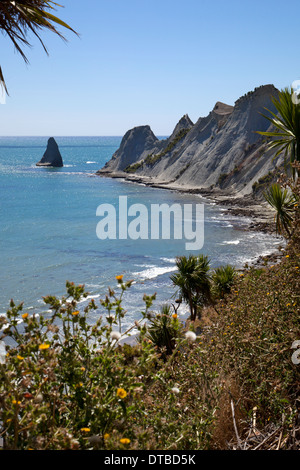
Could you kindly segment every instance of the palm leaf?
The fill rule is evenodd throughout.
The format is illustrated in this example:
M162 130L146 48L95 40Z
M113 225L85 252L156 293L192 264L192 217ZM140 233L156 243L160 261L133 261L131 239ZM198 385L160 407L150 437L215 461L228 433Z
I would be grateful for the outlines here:
M9 95L8 92L5 81L2 71L1 66L0 67L0 85L3 91L3 88L5 92L8 96Z
M67 40L57 28L58 25L78 35L68 24L50 12L55 10L58 7L63 7L54 1L38 0L21 0L23 1L2 0L0 3L0 30L11 40L17 51L26 63L29 62L24 51L24 46L29 47L28 32L32 32L40 42L45 52L48 54L47 48L40 35L40 31L44 30L48 30L57 35L62 39ZM3 75L1 68L0 76L1 84L8 95L6 85Z

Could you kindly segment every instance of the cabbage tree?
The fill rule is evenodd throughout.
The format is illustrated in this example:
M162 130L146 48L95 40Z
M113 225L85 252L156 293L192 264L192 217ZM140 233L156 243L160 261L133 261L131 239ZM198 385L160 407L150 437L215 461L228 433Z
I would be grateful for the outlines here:
M297 200L294 194L287 188L282 187L277 183L273 183L270 187L264 194L265 198L270 205L276 210L275 218L276 228L276 233L283 235L291 236L291 229L294 218L295 209L297 204Z
M210 268L208 257L201 254L199 255L180 256L176 258L176 264L178 271L169 277L174 285L179 288L179 293L183 299L189 306L191 317L191 321L195 321L200 315L202 307L211 301L211 281L209 272Z
M272 125L272 129L264 132L260 131L258 133L269 138L268 146L272 149L276 149L275 157L283 153L285 158L289 156L290 164L292 165L296 162L300 163L300 104L298 99L295 99L295 91L292 89L286 88L280 91L277 98L273 97L272 101L277 111L277 113L267 110L270 114L269 116L265 115L263 116L269 120ZM293 167L293 173L295 180L297 177L297 172Z

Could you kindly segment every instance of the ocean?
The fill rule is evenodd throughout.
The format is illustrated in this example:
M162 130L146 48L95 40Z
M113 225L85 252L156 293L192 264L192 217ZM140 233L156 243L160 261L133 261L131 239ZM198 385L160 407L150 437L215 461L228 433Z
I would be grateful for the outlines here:
M85 285L90 298L98 299L106 294L108 287L119 289L115 277L122 274L125 280L133 279L134 283L123 299L127 312L123 323L124 330L140 318L143 307L143 295L158 294L152 309L159 311L162 304L172 301L177 293L170 280L170 274L176 270L175 256L188 255L185 239L123 239L99 239L96 230L99 219L96 214L99 205L106 204L117 206L120 196L127 196L128 204L142 204L148 208L153 204L204 204L204 244L200 252L208 255L212 268L224 264L231 264L240 268L260 255L271 253L281 242L272 235L244 230L247 220L229 215L225 209L197 196L130 183L124 180L95 176L95 172L109 160L120 144L121 137L56 137L65 167L54 169L35 167L46 149L48 137L0 137L0 235L1 257L0 282L0 314L5 314L9 306L10 299L14 299L15 303L24 302L24 311L31 313L42 313L47 315L47 309L42 298L47 295L64 296L66 280ZM183 305L179 311L183 318L187 315L187 308ZM97 311L91 321L101 313Z

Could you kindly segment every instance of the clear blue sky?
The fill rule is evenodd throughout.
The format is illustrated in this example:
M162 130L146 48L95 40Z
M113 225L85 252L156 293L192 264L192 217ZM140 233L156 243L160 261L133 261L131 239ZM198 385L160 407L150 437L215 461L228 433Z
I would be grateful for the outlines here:
M194 122L200 117L207 115L218 100L232 105L242 95L258 86L270 83L281 89L300 78L299 55L299 0L284 1L269 0L88 0L60 0L66 8L57 10L57 15L64 19L80 34L80 38L66 32L67 44L49 33L42 34L50 53L49 58L36 40L32 40L33 48L26 50L31 65L25 65L8 38L0 34L0 60L10 93L5 105L0 105L0 135L41 135L45 136L78 135L121 135L134 126L149 124L157 136L170 134L178 120L187 113Z

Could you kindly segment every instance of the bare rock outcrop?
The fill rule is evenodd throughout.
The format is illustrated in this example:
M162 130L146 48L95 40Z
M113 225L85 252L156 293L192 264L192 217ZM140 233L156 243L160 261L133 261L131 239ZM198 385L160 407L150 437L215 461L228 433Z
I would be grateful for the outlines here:
M276 111L271 98L277 96L278 90L272 85L265 85L256 88L237 100L233 107L218 101L210 113L205 117L200 117L194 125L187 115L183 116L168 139L158 140L148 125L128 131L124 137L120 147L109 162L97 174L114 175L116 171L121 171L130 178L154 180L155 184L174 185L179 189L212 189L225 191L237 194L241 196L252 193L253 185L265 175L274 170L281 162L279 158L273 159L273 152L267 150L264 139L256 131L267 131L270 127L270 123L262 114L267 113L265 108Z
M48 139L47 148L41 160L37 163L36 162L36 166L49 167L63 167L63 162L62 157L57 144L54 138L52 137Z

